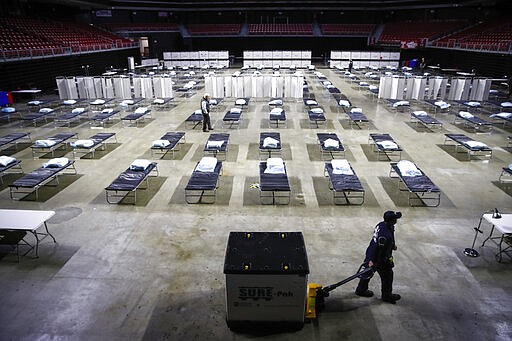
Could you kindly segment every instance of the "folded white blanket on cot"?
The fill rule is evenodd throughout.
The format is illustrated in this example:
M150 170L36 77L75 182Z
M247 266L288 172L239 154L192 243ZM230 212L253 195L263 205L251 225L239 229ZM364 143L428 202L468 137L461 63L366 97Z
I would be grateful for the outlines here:
M272 147L276 148L278 146L279 142L279 141L269 136L267 137L265 137L263 141L263 147Z
M235 114L241 113L242 111L242 109L240 108L231 108L230 111L230 113Z
M471 113L463 111L460 111L459 114L459 116L464 117L462 118L470 119L474 117L475 116L471 114Z
M76 108L72 110L72 113L75 114L80 114L85 112L86 110L85 108L79 107L80 108Z
M317 101L313 100L306 100L305 104L309 106L314 105L318 105Z
M512 113L502 112L499 113L490 115L490 117L497 117L506 118L510 118L512 117Z
M97 99L91 102L90 103L90 104L95 105L100 105L105 103L105 100L99 99Z
M195 171L204 172L213 172L217 163L217 159L214 157L202 157L202 158L198 164L195 169Z
M393 102L393 107L404 106L411 104L408 102L410 101L399 101L394 103Z
M210 102L209 100L210 105L217 105L218 103L217 99L210 99Z
M485 143L477 141L472 140L470 141L466 141L465 143L471 148L484 148L488 146Z
M163 148L164 148L170 145L170 142L167 140L156 140L152 142L152 147Z
M235 105L246 105L247 103L248 102L244 99L238 99L235 101Z
M221 145L223 145L225 141L221 140L222 141L208 141L207 144L207 148L219 148L223 146Z
M69 163L69 159L64 157L60 157L62 158L55 158L51 159L47 162L42 165L43 168L58 168L63 167Z
M311 112L318 114L322 114L324 112L322 108L313 108L312 107Z
M395 142L387 140L382 141L376 142L376 144L380 145L382 148L387 149L397 149L398 147L398 146Z
M433 103L441 109L446 109L450 107L451 105L443 101L437 101Z
M330 147L335 148L339 148L339 141L329 138L323 142L325 148L329 148Z
M342 159L342 160L335 159L331 161L331 164L333 168L333 174L353 175L354 174L347 160Z
M35 146L42 147L49 147L55 145L57 142L55 140L47 139L44 139L40 140L36 140L35 142Z
M148 109L147 107L140 107L135 110L135 114L143 114L147 113Z
M283 109L281 108L274 108L270 111L270 115L280 115L283 111Z
M90 139L85 139L83 140L78 140L70 143L71 146L74 147L83 147L88 148L93 146L94 145L94 141Z
M164 104L165 102L165 100L163 99L158 98L154 99L153 103L156 104Z
M413 114L415 116L428 116L428 114L424 111L414 111Z
M151 163L151 161L144 159L136 159L131 163L130 168L132 170L141 171L146 169Z
M346 107L350 107L351 105L349 101L347 100L340 100L339 103L340 106Z
M363 109L361 108L353 108L349 111L352 113L361 113L361 114L363 113Z
M54 111L53 109L49 108L41 108L39 111L39 113L50 113Z
M480 102L472 101L467 102L463 103L468 106L475 107L477 107L481 105Z
M512 107L512 102L503 102L502 104L501 102L501 107Z
M16 111L17 110L13 107L5 107L0 110L4 113L12 113Z
M271 174L285 174L284 165L284 161L280 158L268 158L267 161L267 166L264 172L264 173Z
M8 156L3 155L1 156L0 157L0 165L4 167L16 161L16 158Z
M373 85L369 85L369 90L377 90L378 88L378 86Z
M114 111L114 109L110 108L106 109L104 109L100 112L102 113L107 114L113 113Z
M413 162L406 160L402 160L397 163L397 167L399 168L400 172L403 176L410 176L410 177L423 175L422 174L422 173L416 166Z
M68 99L70 100L64 100L63 103L65 105L73 105L77 103L77 101L73 99Z

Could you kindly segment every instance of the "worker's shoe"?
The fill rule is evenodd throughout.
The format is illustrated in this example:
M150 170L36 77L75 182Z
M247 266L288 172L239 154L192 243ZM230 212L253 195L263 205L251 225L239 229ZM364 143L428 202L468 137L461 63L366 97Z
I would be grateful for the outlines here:
M398 294L392 294L389 296L384 296L382 297L382 301L393 304L396 304L396 301L400 300L401 296Z
M362 292L357 292L356 290L355 294L362 297L372 297L374 295L373 291L369 290L366 290Z

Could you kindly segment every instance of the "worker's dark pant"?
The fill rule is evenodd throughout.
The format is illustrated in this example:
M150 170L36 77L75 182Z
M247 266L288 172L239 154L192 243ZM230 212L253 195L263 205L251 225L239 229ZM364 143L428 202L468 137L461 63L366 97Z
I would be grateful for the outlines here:
M211 125L210 116L209 114L204 114L203 112L203 131L206 131L208 129L212 129Z
M380 268L376 270L381 279L381 290L383 298L387 297L391 297L392 293L393 273L392 268L388 268L382 269ZM360 278L359 284L356 289L356 293L362 293L369 289L368 288L370 279Z

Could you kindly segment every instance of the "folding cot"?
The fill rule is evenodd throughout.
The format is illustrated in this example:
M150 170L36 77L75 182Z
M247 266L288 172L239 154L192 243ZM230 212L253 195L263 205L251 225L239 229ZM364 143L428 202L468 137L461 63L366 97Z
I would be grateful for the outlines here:
M137 198L137 189L145 189L149 188L149 177L153 174L153 176L158 176L158 172L157 163L146 160L137 159L124 171L107 187L105 189L106 200L108 204L120 203L123 199L133 197L133 203L135 206ZM144 181L146 184L146 188L139 188ZM111 199L118 199L114 201Z
M201 124L203 119L202 111L200 109L195 111L189 116L188 116L185 122L186 127L187 126L191 129L195 129L195 127Z
M352 104L349 99L345 96L342 97L344 98L340 98L337 100L337 104L339 108L340 106L346 113L346 110L351 108L352 106Z
M368 82L364 81L360 81L356 83L357 85L357 90L360 91L364 89L369 89L370 84Z
M329 159L333 159L336 157L345 158L345 150L343 145L341 141L338 137L336 133L317 133L317 136L320 148L322 161L323 159L324 161L325 155L329 155Z
M502 121L499 123L503 123L504 126L509 123L512 123L512 112L501 112L496 114L492 114L488 117L492 118L496 118Z
M16 180L9 186L11 199L18 200L35 191L35 200L38 200L38 192L41 187L55 180L57 185L59 184L58 175L71 174L76 175L77 171L74 165L75 160L69 160L66 158L59 158L55 159L51 159L41 167L31 172L24 175L20 178ZM64 172L67 168L71 169L69 173ZM18 195L23 195L19 197Z
M10 122L11 116L16 115L18 115L18 117L21 117L21 114L15 110L17 109L13 107L2 107L0 113L0 118L5 119L3 118L7 119L7 122Z
M208 138L205 144L203 151L205 156L209 156L210 155L214 157L219 157L217 156L224 155L224 160L227 159L227 155L230 135L227 133L212 133Z
M411 112L411 122L415 122L416 123L421 124L428 129L432 131L436 129L442 130L442 123L436 119L427 114L425 111L413 111L415 112Z
M250 101L250 98L237 98L235 101L235 105L237 106L241 106L243 109L246 106L248 106Z
M259 186L260 192L260 200L261 204L290 204L291 191L285 164L280 158L270 158L265 162L260 162L259 167L259 178L260 182ZM266 201L270 198L270 202Z
M151 107L156 109L157 108L160 110L166 108L173 98L155 98L151 103Z
M512 181L512 164L511 164L507 167L503 167L498 180L501 183L507 183Z
M59 116L54 117L54 125L56 126L63 125L67 125L69 128L73 122L79 122L82 117L84 117L84 115L88 114L88 110L84 108L76 108L71 111Z
M185 199L188 204L200 203L214 203L216 199L216 191L218 187L218 184L222 169L222 162L213 157L203 157L200 162L197 163L185 188ZM211 199L211 202L206 201L203 199Z
M28 142L32 142L31 141L30 133L22 132L19 132L15 133L11 133L7 135L0 137L0 150L4 150L8 148L13 145L14 145L15 149L17 149L17 145L22 141Z
M44 120L46 124L47 123L49 118L54 116L54 109L50 108L41 108L38 112L34 113L30 113L28 114L22 115L21 119L24 121L31 122L35 127L37 124L37 122Z
M271 128L274 124L276 128L279 128L279 125L283 123L286 128L286 114L284 109L276 107L272 109L269 113L269 128Z
M174 153L179 150L180 144L185 143L185 132L166 132L159 140L153 141L151 148L152 157L154 158L157 153L161 153L163 158L168 152L172 152L172 156L174 159Z
M226 128L233 128L234 126L238 128L240 127L240 125L242 118L242 109L240 108L232 108L226 112L223 118L223 127Z
M411 110L410 109L410 102L405 100L395 99L386 99L386 100L388 103L388 107L394 110L403 112Z
M2 155L1 157L0 155L0 183L3 184L3 175L7 174L16 173L23 173L21 166L21 161L16 159L17 158Z
M434 109L434 115L438 113L439 112L449 112L451 107L452 106L448 103L442 100L434 99L427 99L423 101L430 106L432 106Z
M218 110L216 109L221 107L220 106L221 102L222 104L223 98L211 98L210 101L210 110L213 111Z
M39 155L43 155L51 152L53 158L55 150L62 147L65 149L68 140L72 139L77 137L77 133L68 132L66 133L58 133L46 139L38 140L31 146L32 150L32 154L33 158L38 158Z
M457 124L461 120L465 125L473 128L475 132L479 131L491 134L493 127L492 123L484 120L468 112L461 111L454 116L454 124Z
M325 163L324 170L324 175L329 177L329 188L333 194L333 203L337 205L346 204L354 204L361 205L364 203L365 195L365 190L349 162L346 160L332 160L331 163Z
M468 155L468 159L471 159L472 156L487 156L492 159L492 149L485 144L481 142L475 140L463 134L454 134L450 133L445 135L444 145L448 145L448 142L453 141L455 142L455 151L457 152L460 146L464 147Z
M137 126L139 122L143 122L146 117L150 116L151 111L149 108L145 107L139 107L132 113L130 113L120 119L124 122L128 122L130 125L134 123Z
M313 108L307 111L310 127L314 127L319 128L320 126L325 124L326 120L324 113L322 108Z
M104 150L106 149L107 140L113 137L116 143L117 143L116 133L97 133L88 139L82 140L78 140L70 143L70 145L73 149L73 156L76 160L78 154L79 157L84 156L91 153L94 159L94 154L97 149Z
M458 104L458 109L460 110L464 107L466 110L471 111L477 111L482 107L481 103L476 101L457 100L454 102Z
M408 202L410 206L414 206L413 201L418 200L427 206L437 207L440 203L440 199L441 191L431 180L427 175L413 163L407 160L402 160L397 163L391 163L391 168L389 174L390 178L398 178L398 189L401 191L406 191L409 193L408 198Z
M373 141L373 151L377 152L379 161L381 153L385 155L390 159L394 156L398 155L399 161L401 158L401 154L402 150L400 146L396 143L390 135L385 133L385 134L373 133L369 135L369 143Z
M340 94L341 92L338 87L332 86L330 86L326 88L329 92L329 93L334 94Z
M42 100L33 100L26 103L29 108L33 108L37 111L44 107L48 108L52 108L55 107L55 100L48 100L50 101Z
M359 129L362 129L362 125L366 124L366 125L369 130L369 121L367 117L363 114L363 112L362 108L352 108L347 114L349 118L349 124L352 129L352 125L356 125Z
M278 132L260 132L259 149L259 159L265 158L269 158L273 156L281 156L282 147L280 133Z
M103 127L106 122L110 121L113 117L117 115L120 119L120 111L116 110L112 108L106 108L108 109L104 109L90 118L90 122L91 124L94 122L98 123Z
M367 90L370 95L372 99L373 100L377 98L378 98L379 90L379 88L377 86L373 85L369 85L367 88Z

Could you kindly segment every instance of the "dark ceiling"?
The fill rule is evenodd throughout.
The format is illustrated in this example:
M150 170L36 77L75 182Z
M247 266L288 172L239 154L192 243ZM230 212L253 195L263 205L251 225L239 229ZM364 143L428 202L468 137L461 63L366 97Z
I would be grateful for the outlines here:
M344 0L336 1L314 0L305 1L281 0L239 0L233 1L211 0L187 1L151 0L109 0L105 1L95 0L51 0L46 2L91 9L116 9L149 10L183 11L198 10L204 11L227 10L325 10L387 10L464 7L496 7L503 6L510 9L511 0L461 0L457 1L439 0ZM44 2L39 0L28 0L28 2Z

